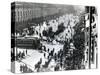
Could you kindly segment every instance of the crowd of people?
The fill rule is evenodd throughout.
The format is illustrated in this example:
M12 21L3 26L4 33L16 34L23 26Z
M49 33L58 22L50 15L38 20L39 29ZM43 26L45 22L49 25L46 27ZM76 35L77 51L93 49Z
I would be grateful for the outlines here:
M11 52L11 59L12 57L11 61L17 60L15 61L20 60L21 60L25 58L26 55L27 57L27 48L26 50L20 51L17 50L16 55L13 49Z
M71 38L74 33L74 29L72 28L76 25L75 24L79 22L79 17L75 15L71 14L66 14L61 16L60 16L55 19L47 20L43 21L42 23L38 23L38 24L34 26L34 25L30 27L26 28L23 29L22 32L16 34L18 35L15 36L26 36L24 37L31 36L36 37L44 39L47 39L47 37L51 39L52 38L57 40L61 40L59 41L64 40Z
M65 52L64 48L58 50L58 52L54 52L57 50L55 48L51 49L50 48L46 48L46 46L42 43L43 42L46 42L46 44L52 44L52 45L56 44L54 45L59 44L63 44L63 47L67 41L68 42L70 43L66 43L70 45L72 43L73 45L73 42L70 42L71 39L73 39L74 31L74 27L79 21L79 17L75 15L71 14L67 14L63 15L58 17L58 18L50 20L43 21L43 22L36 25L37 26L32 26L28 28L23 29L23 32L20 34L15 35L18 37L20 36L27 37L37 37L41 41L38 50L41 53L43 53L44 58L40 58L40 59L34 66L34 68L35 66L34 71L38 72L42 70L43 69L47 70L47 69L51 68L50 65L50 64L52 61L53 59L55 64L53 67L54 72L55 71L62 70L72 69L73 66L70 64L74 62L69 58L72 54L73 56L73 50L75 49L71 49L71 46L69 46L69 47ZM18 54L18 58L24 58L25 54L28 54L25 52L19 52ZM44 59L46 59L45 61L44 63ZM67 60L70 62L65 61ZM26 67L25 65L24 67ZM74 48L74 45L73 46Z
M20 67L20 72L25 73L29 73L34 72L25 64L21 64Z
M71 63L68 64L69 59L70 59L72 63L72 60L70 58L73 54L73 50L75 49L74 45L72 43L68 43L71 44L69 46L69 50L65 50L67 51L65 52L64 48L58 50L58 52L54 52L57 50L55 48L51 49L50 48L46 48L46 46L45 45L41 45L41 51L39 52L43 53L44 57L45 58L41 58L40 59L35 65L35 71L39 72L40 71L42 70L40 69L46 69L41 71L46 71L46 70L51 68L52 65L49 64L53 62L55 63L53 66L53 71L57 71L62 70L72 69L72 65L69 64ZM45 62L46 63L42 63L44 62L44 59L46 59Z

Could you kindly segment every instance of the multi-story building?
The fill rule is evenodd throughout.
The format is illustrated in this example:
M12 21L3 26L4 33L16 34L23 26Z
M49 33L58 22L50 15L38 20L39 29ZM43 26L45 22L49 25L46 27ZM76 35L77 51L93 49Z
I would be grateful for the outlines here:
M97 68L97 60L98 62L97 58L97 54L98 56L97 51L97 12L95 7L87 7L86 10L88 10L86 15L85 13L85 25L86 23L85 30L85 47L86 45L85 50L85 64L87 69L90 68Z

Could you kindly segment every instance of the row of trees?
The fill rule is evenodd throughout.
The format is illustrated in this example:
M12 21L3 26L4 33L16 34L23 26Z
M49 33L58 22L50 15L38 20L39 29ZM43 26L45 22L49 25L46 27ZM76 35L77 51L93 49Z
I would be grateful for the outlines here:
M75 34L74 35L70 41L66 41L64 45L64 48L63 48L65 60L64 63L68 65L66 65L63 67L67 70L72 69L82 69L84 65L82 65L82 60L84 60L84 56L85 44L85 34L84 30L85 28L85 24L84 19L85 21L84 16L83 14L80 18L79 24L78 22L74 27ZM70 43L74 43L73 44L75 48L73 51L73 52L72 56L70 53L71 56L68 57L67 55L70 49Z

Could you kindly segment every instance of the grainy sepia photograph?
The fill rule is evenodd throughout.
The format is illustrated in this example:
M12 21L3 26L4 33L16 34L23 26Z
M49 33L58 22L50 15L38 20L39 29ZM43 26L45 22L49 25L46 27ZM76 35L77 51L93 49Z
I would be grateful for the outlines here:
M74 5L54 4L40 3L20 2L14 2L12 3L11 4L11 72L16 73L25 73L44 72L64 71L71 70L78 70L93 69L98 67L98 54L97 39L98 35L97 28L97 16L98 16L97 12L97 8L94 6L88 6Z

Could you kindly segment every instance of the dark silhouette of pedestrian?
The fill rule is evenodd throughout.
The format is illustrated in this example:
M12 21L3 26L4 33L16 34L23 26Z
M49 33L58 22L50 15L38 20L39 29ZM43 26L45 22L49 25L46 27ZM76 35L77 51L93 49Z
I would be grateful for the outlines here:
M27 48L26 50L26 56L27 54Z

